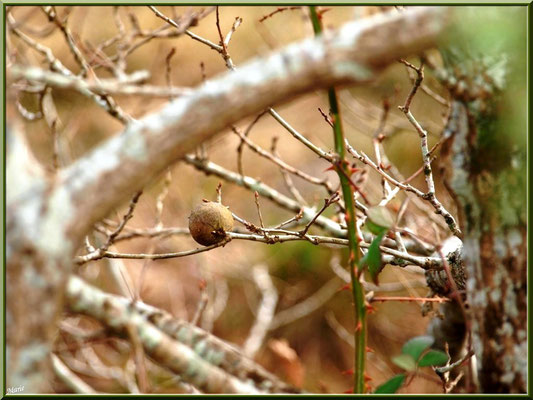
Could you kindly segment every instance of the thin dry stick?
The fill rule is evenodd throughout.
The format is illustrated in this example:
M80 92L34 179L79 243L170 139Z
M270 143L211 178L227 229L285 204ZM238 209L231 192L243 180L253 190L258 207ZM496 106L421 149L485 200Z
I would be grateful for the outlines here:
M384 99L382 105L382 111L379 122L378 126L374 133L372 143L373 141L374 150L376 158L376 163L380 169L386 169L384 165L384 160L382 160L382 143L385 138L383 132L389 113L390 108L390 104L388 99ZM383 189L383 199L387 198L391 193L391 189L387 181L382 177L381 182Z
M330 280L314 293L301 302L276 314L271 323L269 329L273 330L293 322L308 315L322 306L338 292L339 284L340 283L337 277L335 277Z
M222 182L219 182L216 189L216 193L217 201L218 203L222 203Z
M329 125L332 129L334 125L333 124L331 117L324 112L319 106L318 109L318 110L328 125Z
M200 288L201 294L200 299L198 302L196 310L194 315L191 321L191 324L198 326L201 320L201 318L207 306L209 298L206 288L207 288L207 283L203 280L202 279L199 286Z
M259 199L259 195L257 191L254 192L255 202L256 206L260 223L261 228L264 228L264 224L260 208Z
M45 47L18 30L11 27L15 22L10 13L8 16L8 24L11 32L24 41L27 45L43 55L50 66L51 71L59 72L67 77L71 77L75 75L57 59L49 48ZM124 124L128 124L132 119L119 106L115 104L112 98L93 93L89 89L85 88L80 90L80 93L90 98L107 111L110 115L114 117Z
M48 17L49 21L54 23L61 31L77 63L80 65L81 69L80 74L82 77L86 77L88 73L91 69L75 42L71 32L66 25L68 20L60 21L55 10L55 7L51 6L45 6L41 8Z
M439 95L431 89L426 85L422 83L419 88L430 97L432 98L440 104L448 108L449 104L449 103L446 99ZM416 80L416 76L415 72L411 68L407 66L406 70L407 70L409 77L411 80L413 84L414 84Z
M186 95L192 92L191 88L175 87L165 87L149 85L138 85L130 83L147 79L150 75L145 71L137 71L132 75L124 77L120 80L114 79L101 79L97 81L89 81L73 75L66 75L49 71L36 67L29 67L17 65L13 65L9 72L9 76L14 79L23 78L33 82L38 82L46 84L50 86L73 89L90 98L107 94L126 95L134 95L139 96L171 98Z
M173 56L174 56L176 52L176 48L172 47L165 59L165 66L166 64L165 72L165 76L167 85L170 89L172 87L171 66L171 60Z
M267 19L270 18L276 14L289 10L299 10L303 7L299 6L290 6L286 7L280 7L278 8L274 11L262 17L258 22L262 22Z
M126 66L127 46L127 40L122 40L127 37L127 36L124 24L123 24L119 14L119 6L115 6L113 10L114 20L118 30L118 34L116 37L120 40L117 40L116 49L116 53L118 57L115 64L114 73L117 77L121 78L125 73Z
M244 178L243 164L242 160L244 143L243 139L241 138L239 145L237 148L237 169L239 173L243 178L242 182L245 183ZM252 129L257 123L260 119L265 113L263 112L256 116L248 126L242 135L246 137L249 135ZM236 127L232 126L232 128L236 133L237 131Z
M285 169L280 167L279 169L282 175L285 185L296 201L305 206L309 205L295 186L289 173ZM272 138L271 149L272 154L276 157L281 160L280 156L276 149L279 138L276 136Z
M410 111L410 105L416 93L424 78L424 64L422 62L420 67L416 67L410 63L404 60L400 61L417 72L417 78L403 106L399 106L399 109L403 112L419 134L421 141L421 146L424 165L424 173L428 189L428 193L424 194L424 199L428 200L433 206L438 214L443 215L444 219L452 233L459 237L463 236L457 225L455 220L451 214L447 211L436 197L435 188L432 172L431 163L431 154L430 156L427 140L427 133L421 126Z
M234 34L237 28L239 27L243 20L239 17L236 17L231 29L226 36L223 41L226 47L228 46L233 34Z
M155 230L161 230L163 227L162 220L162 216L164 205L164 201L167 196L169 192L170 185L172 181L172 176L170 168L168 168L165 174L163 182L163 186L161 191L157 197L156 202Z
M256 315L256 319L244 344L243 349L244 354L251 358L257 353L263 342L273 318L278 299L278 293L270 277L267 266L261 264L256 266L252 270L252 277L262 296Z
M385 302L389 301L408 302L413 302L411 301L420 302L436 302L441 303L451 301L447 298L441 298L435 297L431 298L421 297L394 296L389 296L383 297L375 296L368 299L371 302Z
M311 227L316 220L330 205L335 203L339 201L340 199L340 194L337 190L330 198L324 199L324 204L323 206L305 227L300 233L301 236L305 236L310 227Z
M325 315L326 320L331 329L343 340L347 343L352 347L355 347L355 341L352 333L348 332L344 326L338 322L334 315L333 311L328 311Z
M19 99L17 99L15 103L18 111L23 118L29 121L35 121L42 118L43 116L42 112L39 110L35 112L32 112L28 110L21 104Z
M108 234L107 241L103 245L96 249L94 249L91 247L87 241L87 248L93 249L88 254L82 256L76 257L75 262L79 265L83 264L87 262L97 260L102 258L108 253L107 250L114 243L117 236L121 233L128 221L132 218L134 210L137 204L138 200L142 193L142 190L136 193L131 200L127 211L115 229Z
M133 357L135 368L137 381L139 384L139 388L141 393L148 393L150 389L145 362L145 357L143 347L138 334L137 330L135 326L131 324L127 324L126 329L130 338L133 350Z
M296 215L285 221L277 225L275 228L280 228L287 225L291 224L298 221L303 218L303 207Z
M93 388L86 383L79 377L75 374L63 363L59 357L52 353L51 356L52 365L53 369L56 374L67 386L71 388L74 392L82 394L93 394L97 393Z
M333 189L329 183L326 179L320 179L310 175L298 169L287 164L276 156L257 145L244 135L240 131L234 127L232 127L233 132L238 135L245 144L251 149L259 155L271 161L280 167L288 172L293 174L309 182L316 185L320 185L325 187L329 194L333 193Z
M152 254L136 253L135 254L129 253L121 253L106 251L98 258L93 257L89 259L85 256L76 257L75 262L79 265L83 264L89 261L93 261L102 258L111 258L134 259L147 259L152 260L165 259L185 257L188 256L206 251L209 251L215 248L223 246L228 243L232 239L226 239L226 240L213 245L208 246L185 251L181 252L167 253Z
M183 33L195 40L196 40L208 46L212 49L220 53L222 52L222 46L217 45L191 32L187 29L188 27L186 23L181 27L173 20L169 18L163 14L153 6L148 6L154 13L158 17L162 19L170 25L176 28L180 34Z
M219 14L219 8L220 7L216 6L216 26L219 34L220 42L219 42L222 48L220 52L223 58L226 63L227 68L231 69L232 70L234 69L234 65L230 56L228 52L226 43L223 36L220 25Z
M334 156L329 152L327 152L314 144L304 136L296 130L286 121L273 109L269 108L268 110L269 114L285 128L292 136L303 144L311 150L320 157L327 161L332 162L334 161Z

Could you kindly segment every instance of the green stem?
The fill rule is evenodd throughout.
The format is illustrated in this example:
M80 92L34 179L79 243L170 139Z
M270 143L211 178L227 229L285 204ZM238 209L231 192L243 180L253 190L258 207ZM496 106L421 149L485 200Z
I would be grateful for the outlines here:
M338 159L335 166L341 183L346 212L346 222L348 230L349 252L349 264L354 302L356 328L354 335L355 342L354 393L365 393L366 332L366 315L365 292L359 280L359 240L356 228L356 220L354 194L354 189L349 180L351 173L349 165L345 159L346 150L345 145L345 139L337 96L335 88L328 88L328 95L329 103L333 122L334 144ZM322 31L322 25L315 6L309 6L311 18L315 35L320 35Z

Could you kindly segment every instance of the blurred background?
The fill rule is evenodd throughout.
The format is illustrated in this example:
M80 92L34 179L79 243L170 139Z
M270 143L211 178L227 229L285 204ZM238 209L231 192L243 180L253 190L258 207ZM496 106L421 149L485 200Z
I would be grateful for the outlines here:
M249 335L262 297L251 274L254 268L267 268L278 295L277 314L304 302L303 313L286 314L270 329L254 359L287 382L315 393L344 393L352 386L353 346L350 342L354 327L351 295L330 265L346 265L346 249L295 242L271 245L235 240L226 246L184 258L152 261L104 259L81 266L77 272L88 281L108 291L118 293L110 272L118 263L131 275L131 291L140 290L141 299L182 319L191 320L204 296L209 300L198 325L223 339L242 347ZM359 88L342 88L339 92L346 135L351 145L375 159L372 138L380 126L384 99L390 103L390 111L383 130L385 155L406 178L422 167L419 137L397 107L403 103L412 85L406 66L399 63L385 70L374 83ZM236 68L253 58L314 35L306 7L290 9L269 16L277 6L220 7L220 26L223 33L229 32L237 16L243 19L227 47ZM172 85L193 88L206 79L228 72L221 55L184 34L176 38L154 38L127 56L126 74L145 69L150 72L149 84L166 86L166 57L175 48L170 64ZM181 161L169 168L171 180L166 185L164 174L147 186L126 229L154 227L157 221L157 199L168 184L168 194L164 197L161 221L163 227L187 228L189 212L204 199L215 200L219 178L206 175ZM376 311L368 317L368 373L374 388L401 370L390 361L408 339L424 334L430 318L422 316L420 302L387 302L374 304ZM73 90L53 88L52 94L60 123L58 130L60 166L66 166L120 131L123 126L92 101ZM339 182L327 164L290 135L269 115L263 116L252 129L248 138L268 150L275 136L280 158L311 175L329 180L335 188ZM68 15L68 25L81 50L87 54L119 33L113 6L56 7L58 15ZM125 382L77 368L74 360L95 356L105 368L125 368L130 352L118 338L66 349L65 362L97 391L128 392ZM317 108L328 111L327 94L320 90L274 108L297 130L325 150L333 149L332 131ZM20 120L36 158L44 165L53 165L54 139L44 118L32 121L22 118L16 102L30 112L39 112L39 96L12 88L7 91L7 120ZM50 30L51 23L39 7L11 7L11 13L21 31L49 49L68 68L77 74L79 68L59 29ZM166 253L192 249L198 246L187 234L153 238L138 238L118 242L111 250L126 253ZM421 91L415 98L411 110L430 135L430 147L436 143L446 121L447 107ZM429 243L438 243L446 237L446 230L429 216L427 209L410 200L401 222ZM278 167L244 147L243 172L291 197ZM237 149L241 140L228 129L204 145L210 161L237 172ZM259 224L253 191L222 181L222 202L245 220ZM402 289L386 295L425 296L428 290L420 285L423 275L388 265L380 277L380 283L400 282ZM333 29L348 21L386 11L394 7L360 6L322 8L324 27ZM131 14L145 31L153 30L165 24L148 7L120 6L117 12L127 32L132 29ZM119 105L135 119L159 109L168 99L130 96L113 96ZM46 67L43 57L13 35L7 35L8 62ZM153 364L149 369L152 393L177 393L180 389L172 375ZM321 207L327 195L324 189L293 176L294 184L309 206ZM258 199L266 226L279 224L295 215L262 198ZM212 42L219 43L215 12L211 12L190 30ZM441 386L433 379L418 377L400 393L441 393ZM364 188L372 205L381 199L381 182L377 174L370 170ZM206 7L159 7L166 16L182 16ZM455 209L435 170L438 197L455 216ZM428 70L424 84L446 101L446 93ZM114 77L95 56L90 61L99 78ZM388 206L395 215L407 197L401 193ZM97 323L77 316L65 316L81 326L90 327ZM107 218L118 222L127 209L126 203ZM494 17L506 30L513 16L526 17L517 11L504 21ZM115 43L101 50L109 57L118 51ZM410 183L425 191L422 174ZM70 341L60 333L57 340L58 349ZM250 124L252 117L236 125L242 131ZM96 244L103 239L96 231L90 240ZM427 55L438 64L441 58L436 52ZM58 381L57 392L69 391ZM334 218L333 209L324 214ZM323 234L312 226L311 233ZM419 59L408 60L419 66ZM144 279L139 279L144 266Z

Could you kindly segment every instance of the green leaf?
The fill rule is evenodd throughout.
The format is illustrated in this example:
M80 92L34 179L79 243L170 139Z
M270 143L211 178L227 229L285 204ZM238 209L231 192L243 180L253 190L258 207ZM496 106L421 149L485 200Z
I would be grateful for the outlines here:
M394 224L394 218L386 207L382 206L374 206L367 209L367 220L365 224L369 231L376 235L378 235L389 230Z
M401 368L407 371L412 371L416 370L416 360L415 360L408 354L402 354L392 358L392 362Z
M403 345L402 349L402 353L410 355L415 361L418 361L422 353L432 345L434 341L434 338L430 336L420 336L413 338L408 341Z
M371 243L365 256L361 259L360 264L361 268L367 265L371 277L375 284L379 283L377 277L383 268L382 264L381 255L380 244L385 234L385 231L382 231Z
M430 350L422 357L418 364L420 367L431 366L441 366L446 364L448 360L448 356L444 352L437 350Z
M396 393L397 391L402 385L405 379L405 374L398 374L383 384L378 387L374 392L376 394L389 394Z

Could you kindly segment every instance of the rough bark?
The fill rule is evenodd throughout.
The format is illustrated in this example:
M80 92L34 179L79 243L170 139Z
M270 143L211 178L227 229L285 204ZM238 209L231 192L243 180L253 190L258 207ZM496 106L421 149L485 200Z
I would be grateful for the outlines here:
M457 102L453 105L458 109L458 127L451 150L453 174L451 183L464 217L464 228L463 253L468 276L467 293L472 331L472 342L478 365L479 390L484 393L525 393L527 389L527 249L525 155L525 147L516 151L511 144L512 140L498 125L499 114L481 115L471 111L463 102Z

